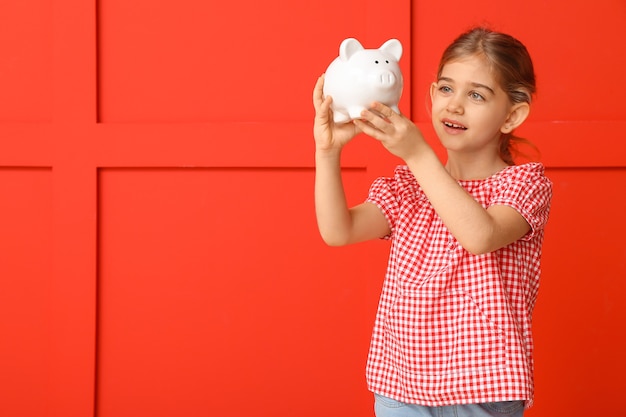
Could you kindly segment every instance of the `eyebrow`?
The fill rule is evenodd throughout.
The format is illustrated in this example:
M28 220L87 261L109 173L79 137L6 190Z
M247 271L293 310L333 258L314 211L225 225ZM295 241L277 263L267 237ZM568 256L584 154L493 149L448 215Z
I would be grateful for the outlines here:
M488 90L492 95L496 95L494 89L486 85L479 83L474 82L470 83L470 85L475 88L482 88ZM437 80L439 81L443 81L453 83L454 81L453 79L445 77L441 77Z

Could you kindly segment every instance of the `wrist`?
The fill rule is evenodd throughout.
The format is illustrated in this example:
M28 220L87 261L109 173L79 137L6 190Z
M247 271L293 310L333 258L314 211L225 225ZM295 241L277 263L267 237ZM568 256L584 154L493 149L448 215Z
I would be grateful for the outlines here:
M328 160L332 161L333 160L339 160L341 156L341 148L322 149L318 148L317 147L315 154L315 156L316 160L321 161Z
M406 164L414 173L419 172L428 172L434 167L432 166L441 165L441 162L436 154L433 149L428 146L418 152L414 153L409 157L404 160Z

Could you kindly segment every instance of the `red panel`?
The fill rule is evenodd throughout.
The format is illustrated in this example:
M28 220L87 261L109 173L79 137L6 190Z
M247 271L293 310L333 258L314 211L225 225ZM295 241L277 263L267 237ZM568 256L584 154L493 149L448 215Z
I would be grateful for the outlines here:
M195 0L141 1L107 0L100 2L99 24L100 28L100 119L104 122L231 122L236 121L269 122L309 121L311 110L311 91L316 79L338 54L339 44L345 37L357 37L368 47L377 47L390 37L400 37L408 51L410 46L408 13L403 26L396 16L407 6L403 1L400 9L391 2L384 7L394 11L394 26L387 17L388 11L382 11L375 2L356 3L348 1L289 2L282 0L265 1L262 8L246 6L240 2L199 2Z
M303 5L282 1L264 4L263 9L241 3L220 5L220 11L205 2L189 1L164 3L66 0L1 5L0 28L5 59L0 60L0 114L0 167L51 167L52 201L48 211L41 204L23 211L22 225L32 209L50 217L52 241L46 245L52 255L52 270L45 300L49 313L43 330L51 339L30 352L32 368L23 361L10 371L31 375L37 367L48 385L40 392L18 383L5 391L20 399L28 397L34 405L20 409L26 416L87 416L124 406L125 394L108 385L110 374L124 381L121 365L142 347L141 341L120 353L107 348L119 341L107 337L107 325L123 325L105 320L117 300L97 293L98 264L106 271L107 262L97 258L97 172L100 167L146 167L221 167L248 175L246 186L263 194L265 188L248 168L277 169L282 181L273 180L274 187L297 189L309 198L312 181L311 90L316 78L337 54L341 39L354 35L369 47L396 36L410 49L410 3L403 1L389 2L383 10L373 0L357 5L331 2ZM370 410L371 398L364 388L363 367L371 319L345 333L317 321L308 311L302 320L312 328L330 332L320 345L308 344L312 335L303 328L290 346L307 338L308 358L301 364L305 372L317 370L318 362L343 372L300 376L323 393L345 385L347 376L358 407ZM325 286L310 294L313 300L329 289L346 298L352 294L373 310L387 246L375 243L364 252L379 263L380 271L367 264L355 269L345 260L358 259L364 253L356 248L328 250L313 231L292 246L310 258L318 259ZM355 144L344 162L349 174L367 178L356 191L360 201L374 173L389 157L373 160L367 156L374 143L364 138ZM166 381L158 378L150 385L154 370L138 367L128 378L148 381L143 395L127 401L124 409L142 409ZM268 263L257 265L256 275L273 276L277 258L291 269L302 264L302 256L292 263L268 254ZM7 259L20 259L26 248L11 245L11 235L1 236ZM235 315L233 324L240 327L218 329L226 336L240 329L260 333ZM186 259L189 249L172 245L164 259ZM176 299L174 323L188 318L183 299ZM274 381L296 372L286 362L274 370ZM255 244L262 248L284 245L277 234ZM224 385L213 380L205 388L241 390L247 385ZM177 375L181 386L193 382L196 374L182 370ZM166 295L177 288L166 281L154 290ZM342 319L357 323L363 313L356 308ZM291 172L308 177L309 186L292 182ZM179 183L191 205L197 191ZM180 346L204 346L190 335ZM5 326L29 325L29 321L13 318ZM337 274L348 276L356 271L355 279L335 282ZM244 364L264 367L247 355ZM317 283L319 278L311 280L305 269L301 281ZM299 225L299 213L292 211L291 223ZM405 95L403 109L409 113L409 95ZM260 310L260 315L272 318L272 310ZM334 312L343 314L341 297ZM100 333L95 313L102 312ZM288 403L282 414L291 414L292 403ZM174 390L172 398L179 399L185 394ZM401 63L409 74L409 59ZM172 241L180 235L169 229ZM15 352L21 341L6 350ZM29 280L41 279L33 272ZM10 187L7 198L17 191ZM103 208L109 207L104 193ZM311 214L309 228L315 230ZM293 308L293 300L283 306Z
M100 241L98 417L122 416L280 415L319 416L331 408L339 415L369 415L372 400L364 385L364 364L379 285L366 277L384 274L385 250L377 243L336 251L322 246L315 224L310 187L314 179L312 170L161 169L121 170L102 170L100 177ZM355 189L366 187L369 180L362 170L346 172L348 184ZM369 262L349 262L357 256Z
M622 237L626 234L626 223L622 219L626 209L626 201L621 192L626 181L626 168L616 169L555 169L548 172L554 183L554 200L545 243L543 277L534 321L537 352L536 375L537 403L528 416L593 415L618 415L622 407L622 382L626 367L623 355L626 350L626 341L620 334L626 320L626 250Z
M0 62L0 121L24 122L49 121L51 117L51 108L52 88L50 72L52 65L52 11L51 2L47 0L25 0L21 1L0 1L0 50L2 54Z
M44 415L49 391L49 349L51 338L49 317L51 309L49 297L52 271L52 220L51 216L52 196L52 178L50 169L5 169L0 169L0 196L6 196L0 206L0 228L2 235L0 242L0 376L0 415L15 417Z

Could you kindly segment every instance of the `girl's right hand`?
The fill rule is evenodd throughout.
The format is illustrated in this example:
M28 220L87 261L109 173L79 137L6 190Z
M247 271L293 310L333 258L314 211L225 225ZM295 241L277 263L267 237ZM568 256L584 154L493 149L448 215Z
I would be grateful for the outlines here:
M313 102L315 110L314 129L314 135L317 151L340 151L342 147L358 134L361 131L351 122L339 124L334 123L331 107L332 97L323 97L324 74L317 79L313 94Z

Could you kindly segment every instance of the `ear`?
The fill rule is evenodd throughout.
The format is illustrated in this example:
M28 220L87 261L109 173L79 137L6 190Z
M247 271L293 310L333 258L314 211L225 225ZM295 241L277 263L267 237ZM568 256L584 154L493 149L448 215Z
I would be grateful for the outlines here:
M432 82L430 88L430 93L431 105L433 101L433 99L437 88L437 84L436 82Z
M364 49L360 42L354 38L348 38L343 40L340 46L339 53L339 57L344 61L349 60L352 55L359 51Z
M513 105L510 111L509 115L500 129L501 133L507 134L510 133L518 127L525 121L528 116L530 112L530 107L529 103L525 102L521 102Z
M403 52L403 48L399 40L395 39L390 39L383 44L379 49L382 51L387 53L393 57L397 61L399 61L401 57Z

